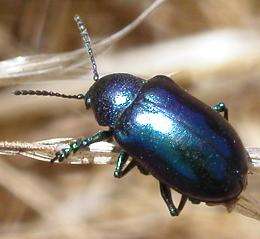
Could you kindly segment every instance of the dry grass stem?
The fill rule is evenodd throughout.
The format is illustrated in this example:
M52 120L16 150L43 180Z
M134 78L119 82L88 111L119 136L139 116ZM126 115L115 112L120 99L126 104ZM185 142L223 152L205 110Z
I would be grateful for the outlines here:
M35 142L35 143L9 142L0 142L0 154L5 155L20 155L24 156L28 158L35 159L48 162L54 157L55 153L63 148L68 147L70 143L74 141L74 139L68 138L60 138L58 139L53 139ZM105 142L100 142L89 145L89 147L69 156L65 163L74 164L113 164L115 161L117 153L119 152L118 147L111 143Z
M75 139L67 138L58 138L56 139L51 139L32 143L16 142L0 142L0 154L5 155L21 155L31 159L34 159L48 162L54 157L56 152L64 147L68 147L71 142L75 141ZM114 164L119 152L119 148L115 144L103 141L104 142L100 142L92 144L89 147L69 156L64 162L68 164ZM255 219L260 220L260 202L253 197L246 190L241 196L234 208L235 210L244 215ZM247 150L252 161L250 163L251 167L250 169L250 173L256 174L260 172L260 148L252 148L248 147Z
M65 53L55 54L44 54L28 56L21 56L0 62L0 87L16 84L33 80L46 78L47 76L51 74L51 79L55 79L57 80L62 78L69 79L78 75L86 74L86 65L90 70L90 63L84 49L80 49ZM146 19L148 16L166 0L156 0L141 14L137 18L124 28L101 41L93 44L95 54L99 54L127 35Z
M0 154L5 155L20 155L24 156L28 158L35 159L43 161L50 161L54 157L56 152L64 148L69 147L69 144L75 141L77 139L69 138L56 138L36 142L32 143L24 142L0 142ZM104 141L99 142L91 144L90 146L68 157L64 162L68 164L111 164L115 163L116 156L119 152L119 148L115 144ZM260 168L260 149L252 147L246 147L247 150L251 159L253 166L251 170L255 172L259 172Z

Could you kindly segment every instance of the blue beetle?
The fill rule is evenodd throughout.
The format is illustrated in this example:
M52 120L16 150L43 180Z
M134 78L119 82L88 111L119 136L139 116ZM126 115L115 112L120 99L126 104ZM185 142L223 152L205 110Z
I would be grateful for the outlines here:
M129 172L132 168L136 167L145 175L150 174L159 180L161 194L172 216L178 216L188 199L193 203L205 202L212 204L233 204L247 184L248 160L248 155L239 137L228 121L228 111L223 102L212 107L208 106L189 94L166 76L158 75L147 81L133 75L122 73L112 74L99 78L96 64L90 43L90 39L86 28L80 18L76 15L75 20L79 28L84 45L90 56L95 82L86 94L68 95L44 91L22 90L14 92L18 95L44 95L68 98L84 99L87 108L92 108L99 125L110 127L105 131L101 131L90 137L79 139L66 148L57 153L53 160L63 161L71 152L75 152L81 148L86 147L95 142L113 138L122 148L115 167L114 176L118 178L122 177ZM182 195L178 208L174 205L170 191L171 187ZM129 156L133 159L127 164ZM224 112L224 118L218 113Z

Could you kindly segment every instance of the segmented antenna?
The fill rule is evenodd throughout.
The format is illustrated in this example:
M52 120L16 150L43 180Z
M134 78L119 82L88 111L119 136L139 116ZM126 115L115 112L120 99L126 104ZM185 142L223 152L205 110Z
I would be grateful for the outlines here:
M84 95L83 94L73 95L68 95L55 92L43 90L18 90L14 92L14 95L29 95L46 96L51 96L63 98L74 99L84 99Z
M93 52L91 46L91 41L88 33L87 28L86 28L84 23L78 15L77 14L74 18L75 22L76 22L82 38L84 48L85 48L90 57L91 65L92 63L93 77L94 81L96 81L99 79L98 70L97 72L97 67Z

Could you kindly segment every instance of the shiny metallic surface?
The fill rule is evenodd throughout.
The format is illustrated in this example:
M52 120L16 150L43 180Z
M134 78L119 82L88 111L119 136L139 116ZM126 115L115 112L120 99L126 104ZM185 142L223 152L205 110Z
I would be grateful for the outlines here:
M96 82L93 85L87 93L86 102L87 105L90 98L90 105L94 112L97 121L99 125L106 126L113 126L117 122L118 118L123 112L127 108L128 108L133 101L137 96L140 89L145 84L144 80L135 76L128 74L120 73L115 74L107 75L101 78Z
M116 140L123 149L136 160L155 177L160 181L179 192L190 197L201 201L219 203L230 201L236 199L246 185L248 166L248 154L243 146L239 137L229 123L218 113L205 104L190 95L176 84L169 78L165 76L156 76L143 85L137 96L133 102L127 106L114 126L114 135ZM111 106L115 112L119 107Z

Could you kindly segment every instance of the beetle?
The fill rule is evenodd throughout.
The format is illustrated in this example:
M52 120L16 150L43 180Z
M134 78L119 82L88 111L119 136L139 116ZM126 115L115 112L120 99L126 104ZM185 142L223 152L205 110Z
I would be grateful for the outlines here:
M69 147L57 152L51 162L57 161L61 162L67 158L69 154L96 142L113 138L121 148L115 167L114 176L120 178L127 174L130 170L136 167L145 175L150 174L159 181L161 195L167 206L171 215L175 216L179 215L188 199L193 203L205 202L209 204L223 204L227 206L235 203L247 183L248 161L248 155L239 137L233 128L228 122L228 110L224 103L219 103L211 107L192 96L166 76L158 75L146 81L134 75L123 73L116 73L99 77L96 63L92 49L89 35L83 22L78 15L74 17L78 27L85 47L90 57L93 73L94 83L86 94L68 95L46 91L22 90L16 91L14 95L31 95L54 96L66 98L83 99L87 108L91 108L99 125L108 127L108 130L98 132L92 136L76 140ZM171 188L182 194L178 207L174 205L171 194ZM132 161L127 163L130 156ZM219 113L224 112L224 117Z

